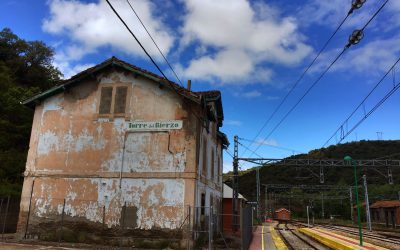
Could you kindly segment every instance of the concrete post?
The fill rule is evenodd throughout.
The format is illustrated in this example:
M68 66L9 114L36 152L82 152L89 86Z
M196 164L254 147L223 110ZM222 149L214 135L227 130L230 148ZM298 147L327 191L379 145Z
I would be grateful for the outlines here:
M371 218L370 213L369 202L368 191L367 186L366 175L363 175L363 180L365 193L366 213L366 217L368 225L369 232L370 231L372 231Z

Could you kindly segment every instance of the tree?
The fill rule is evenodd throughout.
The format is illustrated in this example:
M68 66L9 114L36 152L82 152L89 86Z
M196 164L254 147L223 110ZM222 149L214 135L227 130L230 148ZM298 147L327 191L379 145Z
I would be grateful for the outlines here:
M21 101L26 99L41 91L53 86L60 80L61 74L51 63L53 58L54 53L52 49L40 41L26 41L17 37L10 29L6 28L0 32L0 195L17 195L21 189L22 179L21 175L25 168L26 157L28 149L33 115L33 110L20 104Z

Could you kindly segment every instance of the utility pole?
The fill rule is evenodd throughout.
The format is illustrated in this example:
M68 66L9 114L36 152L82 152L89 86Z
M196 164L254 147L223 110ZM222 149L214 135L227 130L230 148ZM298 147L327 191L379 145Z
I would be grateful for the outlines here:
M378 140L382 140L383 138L383 132L379 131L375 133L377 133L377 138Z
M365 193L366 215L369 231L372 231L371 220L369 205L369 201L367 185L366 175L363 175L363 176L364 187Z
M352 189L350 186L349 190L350 206L351 209L350 212L352 224L354 224L353 212L353 208L352 193Z
M233 232L236 232L238 228L238 177L238 136L234 136L234 147L233 168L233 187L232 208L232 228Z
M256 169L256 176L257 192L257 219L260 219L260 183L259 168L260 168L259 165Z
M324 220L324 195L322 191L321 194L321 198L322 212L322 217Z
M308 204L306 208L307 210L307 224L309 228L310 226L309 213L309 208Z
M265 186L265 215L267 220L268 216L268 192L267 188L268 189L266 185Z

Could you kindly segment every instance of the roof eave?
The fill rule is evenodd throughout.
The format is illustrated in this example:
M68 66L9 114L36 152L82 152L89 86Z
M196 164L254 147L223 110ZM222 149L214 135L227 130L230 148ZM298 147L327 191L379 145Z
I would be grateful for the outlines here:
M78 74L67 80L61 85L56 86L45 91L32 97L22 101L20 103L27 106L31 107L43 100L47 98L62 92L66 90L69 86L74 84L94 75L99 71L105 68L110 67L117 66L129 71L135 74L140 75L156 82L160 84L161 86L166 87L174 91L178 94L198 104L202 103L201 102L200 98L190 94L180 93L178 89L174 88L172 82L169 83L167 79L159 78L145 72L130 67L119 61L117 61L112 58L102 63L83 73L82 75Z

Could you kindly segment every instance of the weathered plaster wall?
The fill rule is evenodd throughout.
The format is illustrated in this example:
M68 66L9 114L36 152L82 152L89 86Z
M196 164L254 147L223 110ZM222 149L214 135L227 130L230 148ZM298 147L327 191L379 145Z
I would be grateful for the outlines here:
M32 200L33 211L36 217L44 217L48 214L61 214L60 206L66 198L66 213L73 217L79 217L94 222L103 221L101 207L106 206L105 225L114 226L120 224L121 206L125 204L136 207L136 227L141 229L160 228L178 228L184 216L185 205L194 205L196 169L196 122L194 116L185 111L188 107L176 93L165 88L159 88L158 84L147 79L114 70L106 73L55 96L48 98L36 107L28 156L21 205L20 227L24 222L29 206L30 190L33 178L35 178ZM98 115L100 91L101 86L111 86L115 84L125 84L129 87L125 117L102 117ZM127 132L126 121L138 121L183 120L183 128L179 130L159 132Z
M62 213L64 198L65 200L65 217L71 217L84 218L91 222L103 223L109 227L118 226L121 220L123 206L130 208L134 208L136 214L133 221L125 221L125 225L134 225L134 228L146 229L157 228L178 228L181 224L184 218L184 204L185 180L135 179L124 179L119 190L119 181L115 179L95 178L88 179L76 178L36 178L32 200L31 210L32 221L39 220L44 217L57 218L59 219Z

